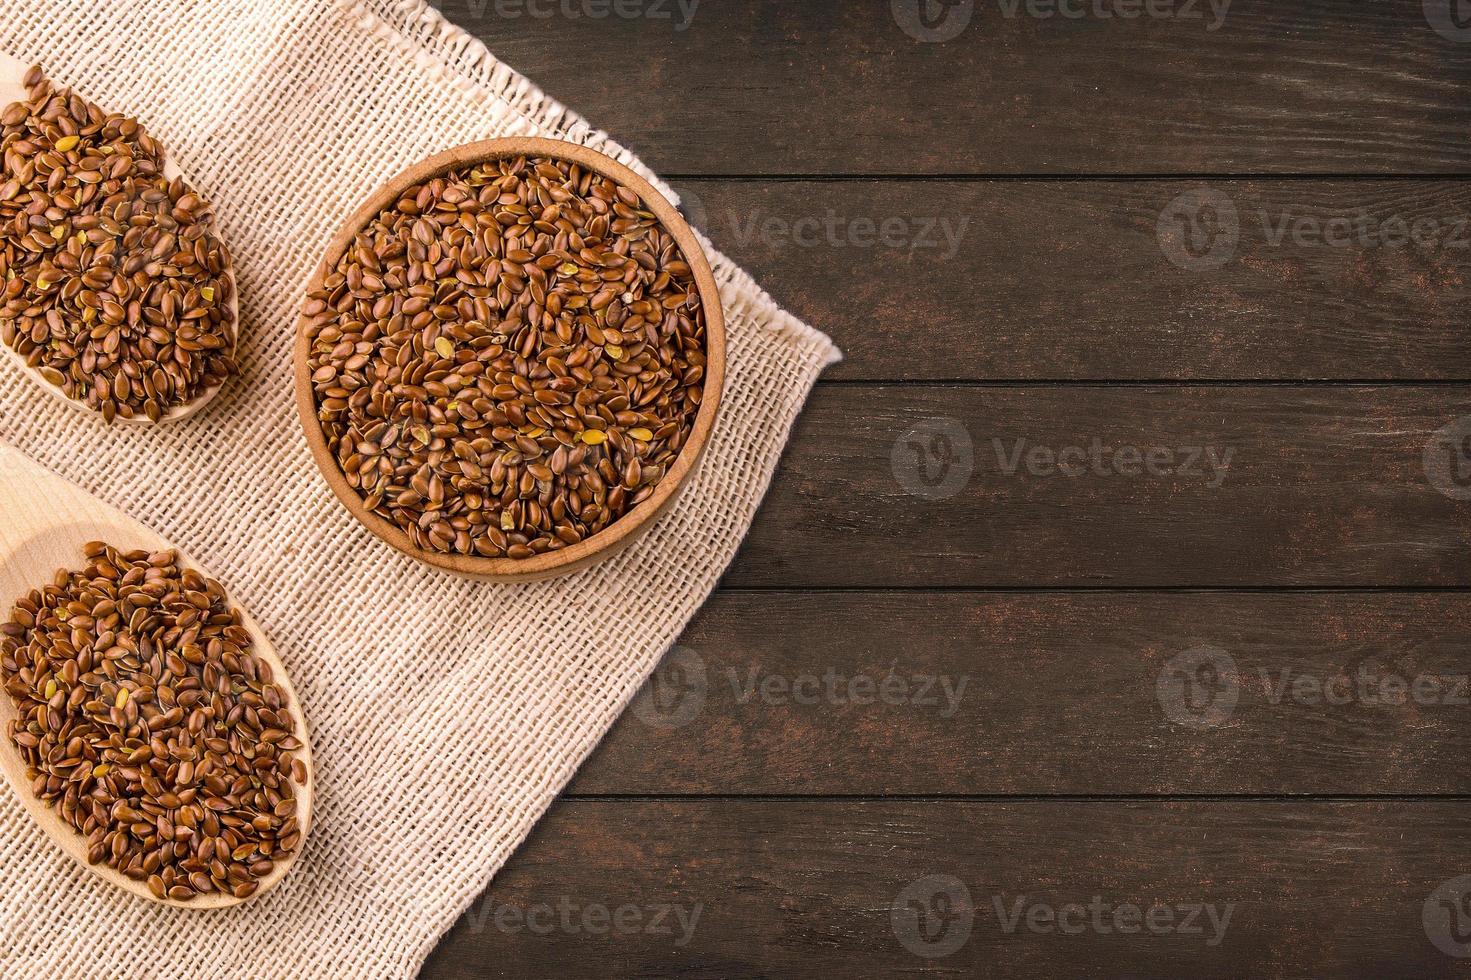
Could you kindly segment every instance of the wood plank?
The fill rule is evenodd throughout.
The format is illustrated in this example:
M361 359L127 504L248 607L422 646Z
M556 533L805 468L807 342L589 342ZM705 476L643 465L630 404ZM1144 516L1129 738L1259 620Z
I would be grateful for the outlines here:
M677 181L695 221L784 304L834 337L847 356L827 377L886 380L1019 379L1471 379L1471 344L1466 343L1465 310L1471 306L1471 183L1412 181L1297 182L771 181Z
M789 588L927 586L959 587L1464 587L1471 584L1471 506L1432 487L1424 463L1429 460L1471 469L1460 430L1444 445L1435 433L1471 413L1471 386L952 387L843 385L820 388L801 420L764 507L727 578L727 585ZM1437 473L1444 486L1464 497L1468 493Z
M1452 941L1441 899L1461 901L1459 926L1465 929L1464 891L1437 895L1437 887L1468 872L1464 842L1471 829L1471 808L1460 802L833 802L716 801L565 802L556 806L488 892L444 939L422 973L426 979L673 976L703 978L1081 975L1161 978L1466 976L1466 961L1450 958L1431 940ZM957 898L947 911L923 880L934 874ZM1141 909L1160 908L1148 927Z
M1471 672L1471 594L1229 594L721 593L714 596L568 790L572 794L967 795L1020 794L1471 794L1468 676Z
M1219 22L1208 0L1161 0L1148 8L1200 16L1099 18L1093 9L1145 8L1128 0L1070 2L1083 18L1029 16L1058 4L978 0L966 29L946 43L923 43L902 30L890 3L837 0L700 2L686 19L675 0L557 0L437 0L450 17L484 40L499 57L627 143L661 172L689 174L1259 173L1466 173L1471 162L1471 106L1457 96L1471 81L1465 46L1432 30L1420 3L1365 3L1360 0L1233 0ZM671 16L608 16L614 9Z

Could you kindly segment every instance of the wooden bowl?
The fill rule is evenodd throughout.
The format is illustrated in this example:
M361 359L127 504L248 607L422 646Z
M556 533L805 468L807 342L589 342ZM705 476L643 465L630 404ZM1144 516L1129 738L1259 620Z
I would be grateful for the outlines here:
M724 383L725 343L723 312L718 289L707 258L695 234L672 204L635 172L604 155L578 144L539 138L507 138L470 143L430 157L388 181L359 208L334 237L307 290L314 293L349 248L359 230L398 199L405 189L453 169L509 157L545 157L568 161L613 180L635 192L680 246L694 275L706 321L706 368L701 406L685 445L651 496L602 531L574 545L521 560L440 553L418 548L398 525L368 510L359 494L348 483L329 448L320 425L310 377L307 316L299 319L294 354L295 391L299 415L314 459L335 495L374 535L418 561L464 576L491 582L521 582L541 580L579 571L622 550L642 535L671 504L693 470L708 441L718 413Z

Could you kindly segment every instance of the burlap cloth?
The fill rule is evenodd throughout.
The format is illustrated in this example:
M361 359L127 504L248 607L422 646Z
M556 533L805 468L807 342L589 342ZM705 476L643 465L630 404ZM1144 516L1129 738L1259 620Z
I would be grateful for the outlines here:
M481 44L414 0L0 0L0 46L107 106L141 116L218 208L223 234L234 250L242 299L242 376L200 416L156 431L112 427L55 403L8 363L0 364L0 437L162 532L216 571L271 635L298 688L311 724L319 794L314 827L299 865L271 894L231 912L198 912L161 907L120 893L84 872L47 841L8 791L0 791L0 976L34 978L385 978L414 976L439 936L483 889L595 745L717 582L752 519L795 418L820 371L838 356L828 339L779 309L742 271L712 252L729 322L729 371L725 407L703 465L674 510L634 548L600 567L559 582L513 587L472 584L417 565L370 537L334 499L310 459L291 403L290 340L306 280L339 222L377 185L419 158L463 141L504 135L549 135L584 142L648 173L620 147L496 60Z

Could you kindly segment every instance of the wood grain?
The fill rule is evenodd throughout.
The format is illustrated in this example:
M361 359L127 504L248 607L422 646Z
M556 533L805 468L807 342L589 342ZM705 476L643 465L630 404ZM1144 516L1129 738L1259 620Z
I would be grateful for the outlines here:
M1425 452L1437 430L1471 414L1471 388L1459 386L973 387L844 385L820 388L799 423L773 488L727 578L727 585L789 588L927 586L960 587L1464 587L1471 583L1471 503L1441 494L1426 477ZM1033 452L1051 452L1081 476L1026 464ZM1151 451L1173 454L1156 477L1143 472L1141 459ZM957 448L947 457L934 438L947 430ZM1091 454L1095 438L1103 451L1103 467L1073 453ZM962 444L967 437L974 450L968 477ZM1123 446L1139 452L1114 463L1113 453Z
M716 594L568 790L574 794L840 795L1470 793L1469 751L1471 594L1259 594L717 593ZM1182 685L1205 663L1217 667L1219 681L1190 691Z
M543 977L799 978L945 976L1314 977L1464 977L1466 965L1435 948L1421 918L1437 886L1468 871L1463 845L1471 815L1464 802L843 802L718 801L566 802L557 804L488 892L447 936L424 970L426 980ZM934 917L937 932L973 913L968 941L951 955L928 960L900 944L890 911L908 884L928 875L949 875L969 892L952 917ZM1214 908L1219 929L1202 910L1199 931L1116 932L1111 914L1124 905ZM1041 917L1004 929L997 902L1006 916L1038 905L1062 913L1074 934ZM584 923L609 931L610 919L584 918L590 910L627 908L621 930L591 935ZM1105 934L1085 910L1097 897Z
M679 17L677 0L634 2L634 9L672 17L565 16L555 0L436 0L449 17L483 39L499 57L630 145L655 170L666 174L1283 173L1465 173L1471 163L1471 106L1457 96L1471 81L1465 47L1432 31L1419 2L1365 3L1360 0L1235 0L1215 31L1208 0L1188 4L1200 17L1032 18L1014 4L977 0L975 17L960 35L946 43L921 43L901 30L888 2L824 0L699 3L691 20Z
M683 30L675 0L629 7L671 17L530 14L523 0L438 0L500 57L605 128L698 201L686 213L792 311L832 335L849 356L814 394L745 548L674 654L487 893L444 939L422 973L427 978L1073 976L1466 977L1466 964L1437 950L1422 920L1434 888L1470 871L1466 725L1457 678L1471 671L1471 504L1436 490L1424 466L1433 433L1471 413L1467 232L1471 165L1470 47L1435 32L1420 2L1234 0L1217 30L1205 0L1201 19L1006 16L1003 3L977 0L973 23L948 43L921 43L901 31L888 2L702 2ZM992 905L1040 905L1234 903L1225 937L1003 930ZM1228 471L1147 475L1006 473L996 452L1091 445L1231 451ZM898 941L890 910L905 885L932 873L962 881L976 910L970 940L952 955L927 960ZM821 694L826 675L880 679L903 675L910 701L864 704ZM1224 256L1198 219L1201 188L1224 194L1239 222ZM1315 691L1362 676L1422 681L1420 702L1355 682L1347 703L1320 703ZM1186 680L1225 663L1236 701L1188 701ZM636 927L590 935L583 913L633 908ZM934 433L969 441L970 470L950 451L947 471ZM549 931L527 928L525 913L545 910ZM925 675L939 703L913 704ZM1399 220L1427 240L1399 244Z
M1471 345L1466 344L1465 311L1471 304L1471 183L1422 181L1278 182L1108 181L699 181L676 182L689 212L714 241L792 311L830 334L847 355L826 377L852 380L1053 379L1471 379ZM1234 210L1237 232L1211 239L1201 192L1215 192ZM1181 221L1206 261L1185 266Z

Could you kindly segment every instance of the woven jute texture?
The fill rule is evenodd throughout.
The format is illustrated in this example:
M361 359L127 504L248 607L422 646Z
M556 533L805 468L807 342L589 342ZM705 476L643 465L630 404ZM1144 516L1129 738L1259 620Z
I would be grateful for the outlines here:
M411 978L439 937L484 888L608 728L714 586L749 526L795 418L820 371L838 356L828 339L782 311L738 268L712 252L729 324L729 371L725 406L702 466L674 509L634 547L603 565L562 581L515 587L469 583L412 563L363 531L332 496L309 456L292 407L290 340L306 282L336 227L371 190L418 159L464 141L510 135L550 135L591 145L648 174L638 161L416 0L0 0L0 46L107 107L141 116L215 206L235 257L242 300L242 375L200 416L156 430L113 426L56 403L8 363L0 363L0 438L154 527L215 571L271 635L298 688L311 725L319 794L314 827L299 865L270 895L230 911L168 909L119 893L76 866L42 836L7 790L0 793L0 976L32 978Z

